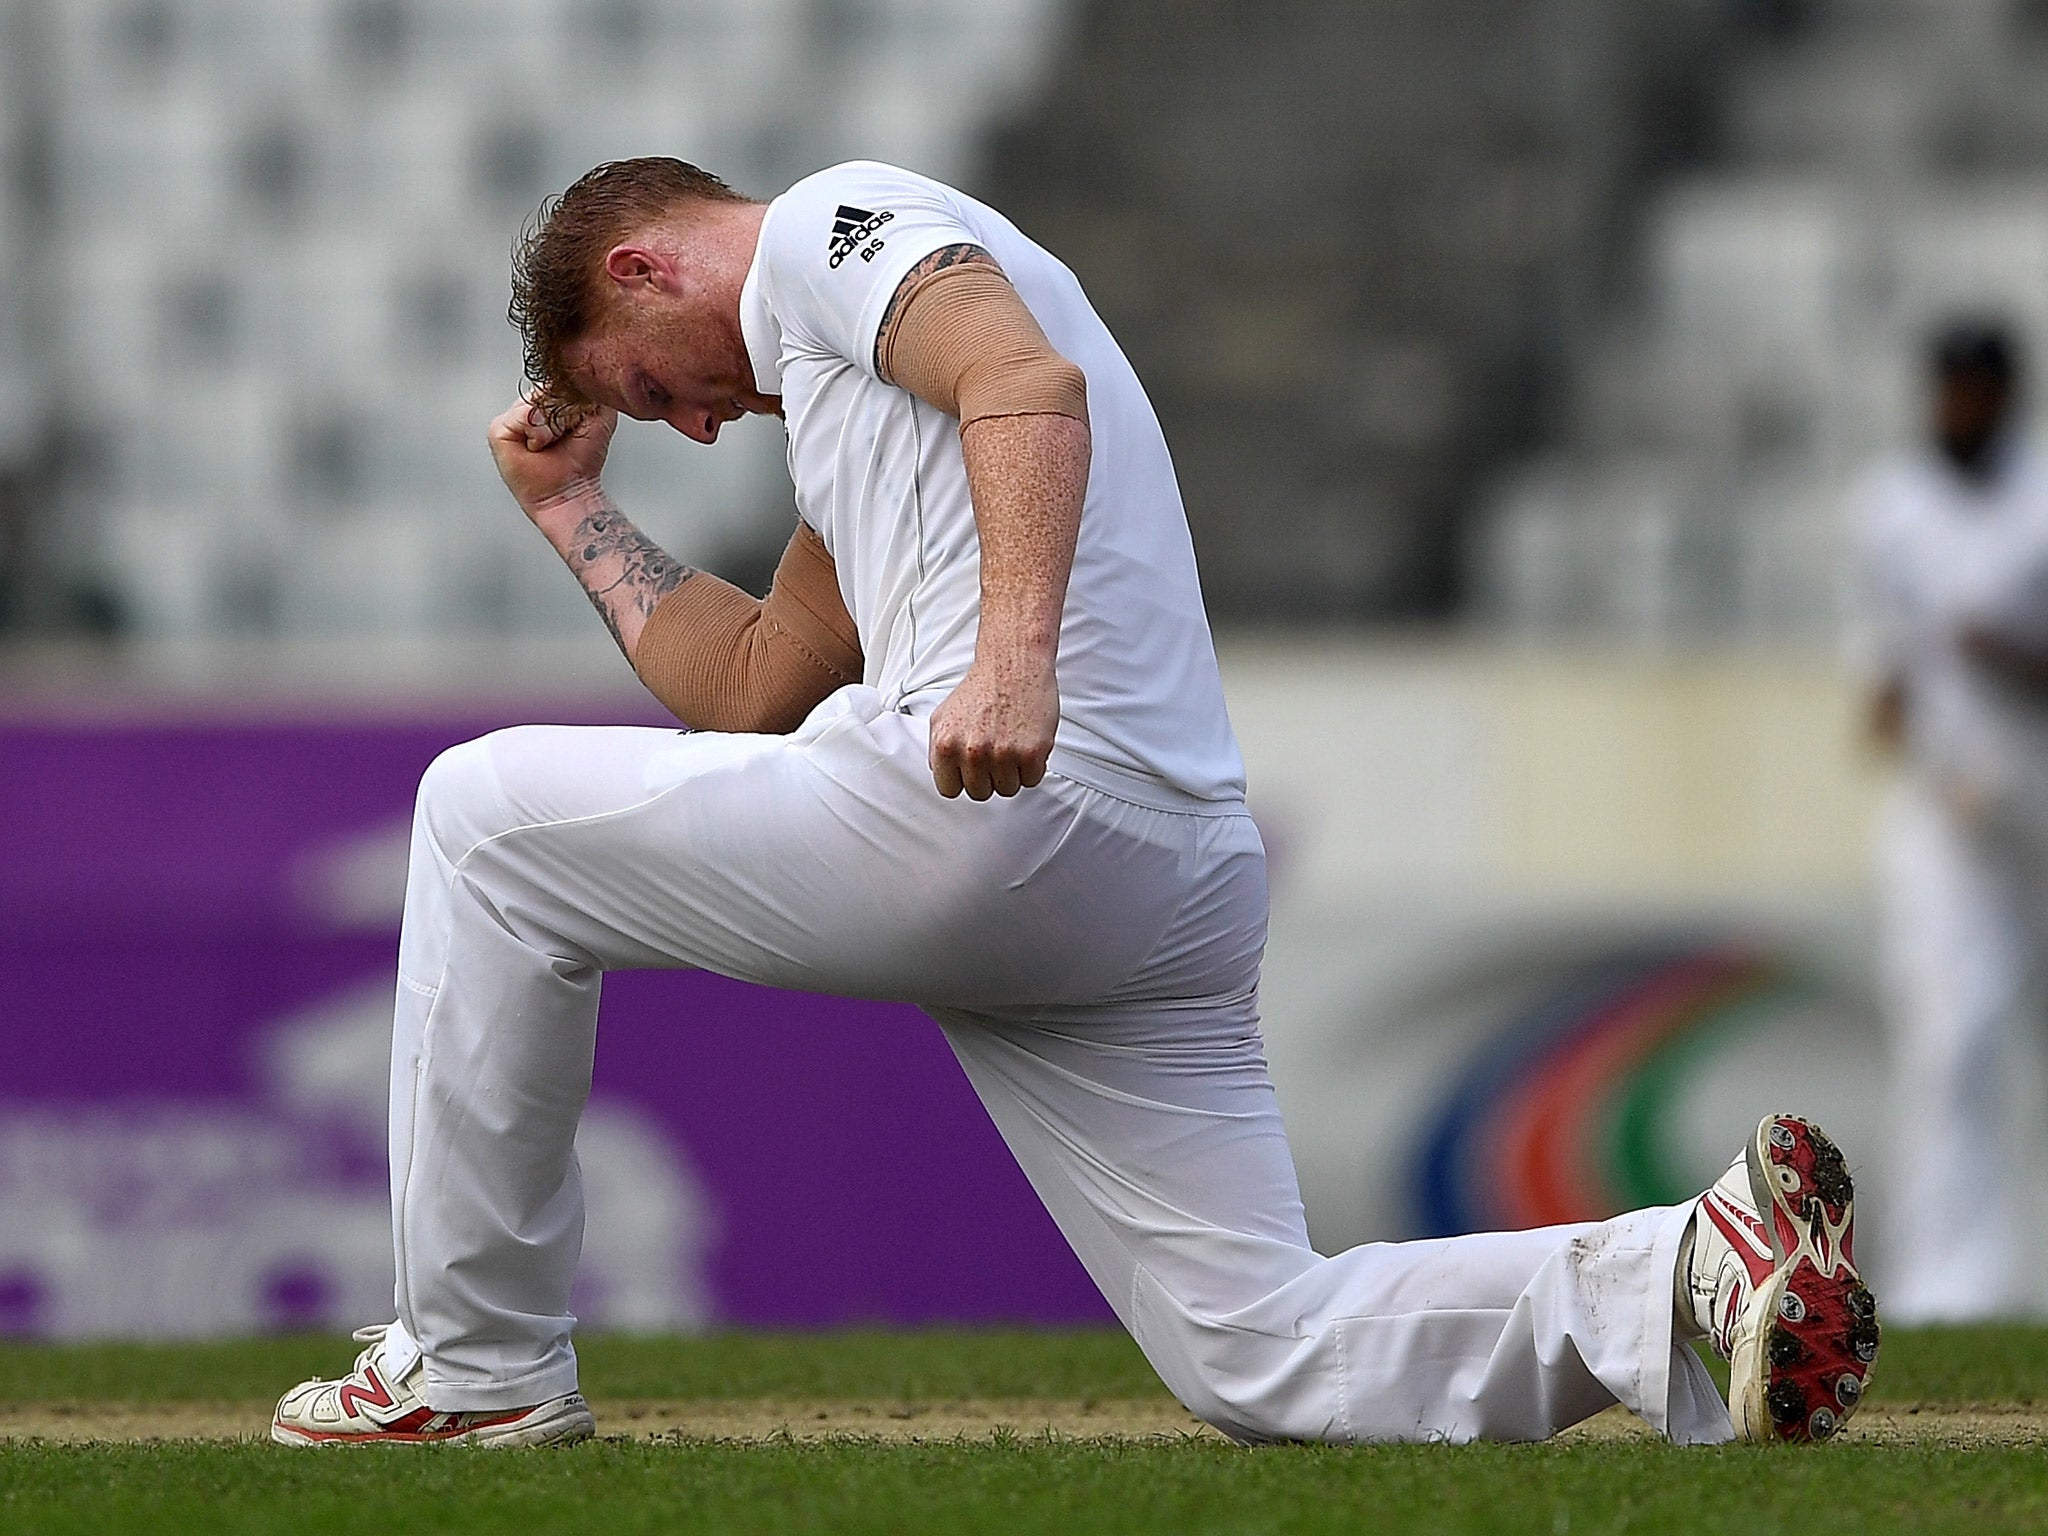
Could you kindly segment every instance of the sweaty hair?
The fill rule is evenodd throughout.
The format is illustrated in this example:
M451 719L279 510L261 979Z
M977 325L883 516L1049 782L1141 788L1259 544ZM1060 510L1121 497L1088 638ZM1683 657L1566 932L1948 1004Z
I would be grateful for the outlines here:
M562 362L563 349L588 329L594 316L599 290L596 281L608 253L619 241L687 200L737 202L746 200L719 177L675 158L647 157L604 163L583 175L563 193L544 202L515 245L512 257L512 290L508 316L523 340L525 377L534 390L534 402L551 427L571 428L593 404L568 381Z

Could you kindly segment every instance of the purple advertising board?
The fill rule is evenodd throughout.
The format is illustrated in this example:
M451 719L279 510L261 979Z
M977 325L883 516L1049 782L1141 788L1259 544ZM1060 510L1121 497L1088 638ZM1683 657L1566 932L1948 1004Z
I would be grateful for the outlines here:
M149 718L0 720L0 1334L52 1337L199 1335L364 1324L390 1315L390 1266L383 1144L389 1006L409 807L418 776L439 749L515 718ZM1109 1314L990 1126L934 1024L903 1006L776 992L693 971L607 976L591 1107L579 1143L591 1214L575 1307L588 1326L641 1327L1105 1321Z

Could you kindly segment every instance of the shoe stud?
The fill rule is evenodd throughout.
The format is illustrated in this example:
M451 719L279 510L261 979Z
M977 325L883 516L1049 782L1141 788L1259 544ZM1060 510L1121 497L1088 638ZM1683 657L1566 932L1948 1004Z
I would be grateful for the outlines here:
M1782 1295L1778 1304L1778 1314L1787 1323L1798 1324L1807 1317L1807 1306L1797 1293L1788 1289Z
M1860 1400L1863 1390L1863 1381L1852 1373L1844 1372L1836 1379L1834 1393L1838 1403L1846 1411L1854 1408Z
M1782 1150L1791 1151L1796 1147L1796 1136L1792 1129L1781 1121L1771 1125L1768 1135L1772 1144Z
M1805 1401L1800 1388L1792 1381L1779 1381L1771 1386L1766 1395L1766 1405L1773 1420L1780 1425L1791 1425L1797 1423L1805 1412Z
M1824 1405L1815 1408L1807 1421L1808 1434L1815 1441L1822 1441L1833 1435L1839 1424L1837 1416L1833 1410Z

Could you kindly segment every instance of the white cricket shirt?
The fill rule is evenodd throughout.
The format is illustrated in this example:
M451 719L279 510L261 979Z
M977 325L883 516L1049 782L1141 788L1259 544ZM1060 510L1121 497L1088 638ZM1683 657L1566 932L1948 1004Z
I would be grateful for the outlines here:
M979 612L979 545L956 421L875 374L874 344L890 297L917 262L944 246L971 242L993 255L1057 350L1086 373L1093 455L1056 658L1062 710L1050 771L1131 801L1168 810L1238 811L1244 792L1243 763L1228 719L1183 507L1162 431L1138 379L1071 272L994 210L936 181L877 162L851 162L806 177L770 205L741 297L741 324L761 393L781 394L798 511L829 549L865 654L865 680L903 712L928 716L962 679L973 659Z
M1868 661L1906 686L1909 760L1921 770L2001 798L2040 802L2048 788L2048 709L2034 696L1963 653L1958 636L1965 626L1982 625L2022 643L2048 650L2048 464L2029 446L2014 445L1992 479L1969 481L1931 452L1914 455L1882 469L1867 488L1858 529Z

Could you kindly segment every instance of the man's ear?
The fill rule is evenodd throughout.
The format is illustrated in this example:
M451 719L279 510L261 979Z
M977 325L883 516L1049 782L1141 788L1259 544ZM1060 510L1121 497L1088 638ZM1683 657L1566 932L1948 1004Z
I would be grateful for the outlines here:
M673 263L662 253L642 244L621 242L608 252L604 265L607 276L622 289L630 289L668 286L672 278Z

